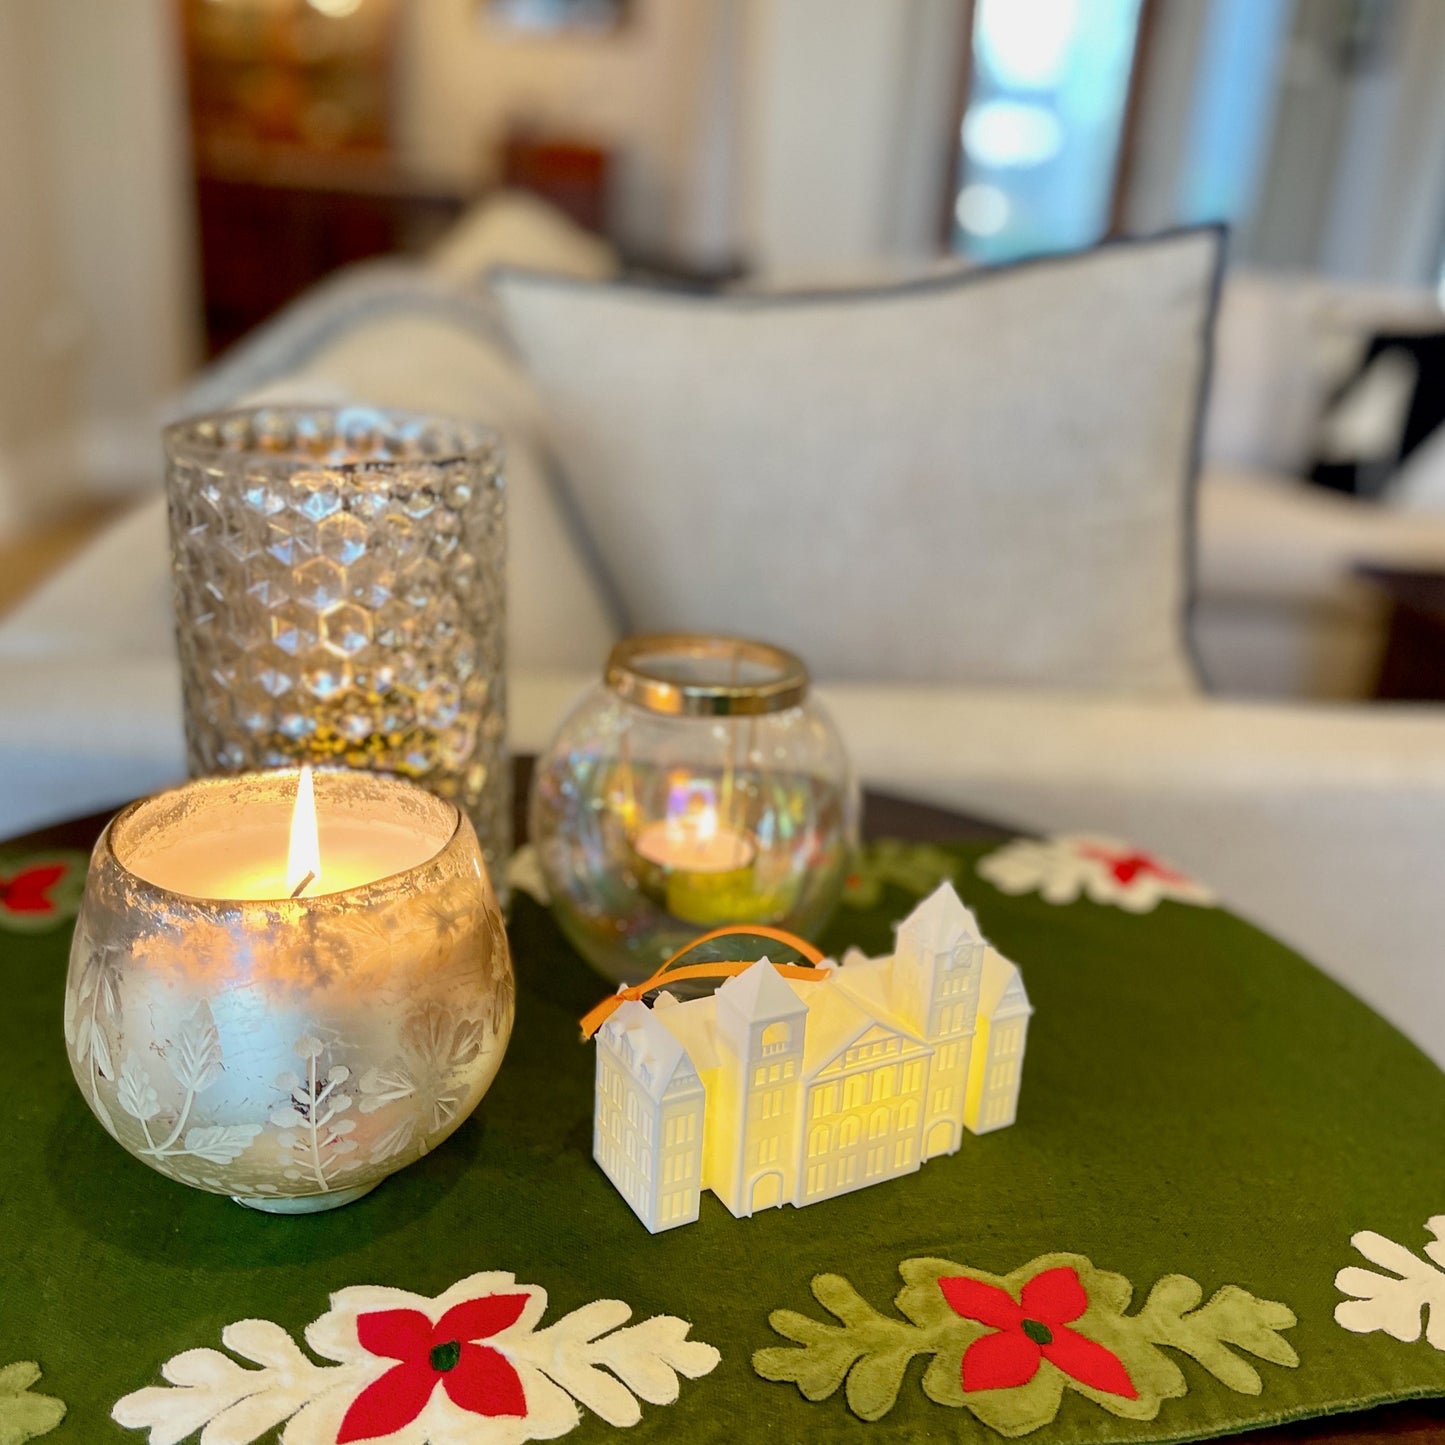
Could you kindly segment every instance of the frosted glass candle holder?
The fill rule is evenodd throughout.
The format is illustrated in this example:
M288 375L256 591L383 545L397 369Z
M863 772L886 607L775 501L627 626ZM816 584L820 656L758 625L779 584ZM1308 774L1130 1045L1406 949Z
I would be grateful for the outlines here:
M364 408L268 408L187 420L165 432L175 607L190 769L194 776L307 762L381 770L408 778L460 806L472 819L495 877L510 850L510 771L506 759L504 513L499 447L491 433L466 423Z
M297 772L205 779L129 806L110 823L94 850L73 942L65 995L65 1037L76 1083L101 1124L130 1154L170 1179L271 1213L307 1213L343 1205L442 1143L474 1110L499 1068L513 1022L514 983L502 920L471 825L456 807L405 783L368 772L319 772L314 776L321 859L318 892L288 898L284 875Z
M808 674L797 656L763 642L688 634L635 637L617 644L601 681L566 718L536 768L530 805L531 834L559 923L575 946L608 978L631 983L650 975L665 958L704 931L729 924L764 924L811 936L823 926L839 898L857 835L860 794L841 740L824 708L810 695Z

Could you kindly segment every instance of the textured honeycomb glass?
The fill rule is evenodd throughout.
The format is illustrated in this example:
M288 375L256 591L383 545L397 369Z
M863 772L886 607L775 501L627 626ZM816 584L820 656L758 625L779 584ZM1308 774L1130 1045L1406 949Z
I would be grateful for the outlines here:
M505 530L500 450L492 433L467 424L365 408L270 408L183 421L166 432L174 594L190 769L194 776L280 766L299 761L369 768L409 778L464 809L474 823L494 880L510 849L510 773L505 755L504 592Z

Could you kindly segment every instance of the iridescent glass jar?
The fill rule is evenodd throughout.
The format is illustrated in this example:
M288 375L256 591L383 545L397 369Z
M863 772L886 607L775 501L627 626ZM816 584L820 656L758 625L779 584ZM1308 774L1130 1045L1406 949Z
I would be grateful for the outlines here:
M661 635L630 638L613 649L603 683L591 690L566 719L535 771L529 827L556 916L574 945L609 978L632 982L647 976L669 955L706 930L730 924L761 923L812 936L823 926L839 898L857 834L860 798L841 740L823 708L809 696L808 674L798 657L766 643L696 635Z
M94 849L72 947L65 997L65 1035L74 1077L99 1122L130 1154L169 1178L272 1213L307 1213L343 1205L442 1143L473 1112L499 1067L513 1023L514 983L502 919L470 824L456 807L401 781L366 772L320 771L314 776L321 859L297 897L282 883L297 773L292 771L204 779L127 807L110 823Z
M413 780L468 812L496 877L510 849L510 774L505 754L504 596L504 508L498 444L491 433L471 424L365 408L269 408L187 420L166 430L174 593L190 766L193 776L306 762L384 770Z

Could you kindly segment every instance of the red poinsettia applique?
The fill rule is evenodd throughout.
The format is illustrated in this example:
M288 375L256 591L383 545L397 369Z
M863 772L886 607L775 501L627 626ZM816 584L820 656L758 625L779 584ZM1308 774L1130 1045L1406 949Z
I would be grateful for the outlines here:
M942 1277L937 1282L952 1309L962 1317L988 1325L991 1332L970 1343L962 1358L962 1387L965 1392L1011 1388L1030 1382L1044 1359L1082 1385L1134 1400L1139 1396L1120 1358L1101 1345L1068 1327L1088 1309L1088 1298L1075 1268L1057 1267L1040 1272L1023 1285L1018 1302L1004 1289L964 1276Z
M64 878L69 870L68 864L52 863L25 868L9 877L0 875L0 910L16 915L37 916L52 915L58 913L58 904L51 895L51 889Z
M1002 892L1013 895L1036 893L1049 904L1067 905L1085 896L1095 903L1147 914L1165 900L1197 906L1212 906L1216 900L1210 890L1158 857L1118 840L1098 836L1065 834L1049 839L1018 839L983 857L977 865L977 872Z
M1141 851L1126 847L1116 850L1094 845L1082 845L1079 849L1080 856L1098 863L1110 872L1117 882L1126 887L1142 877L1152 877L1165 884L1186 885L1191 881L1185 875Z
M372 1354L400 1361L360 1393L347 1411L337 1437L338 1445L387 1437L418 1418L439 1384L457 1407L480 1416L526 1416L527 1406L520 1374L499 1350L478 1343L517 1322L530 1297L524 1293L490 1295L463 1302L448 1310L435 1324L419 1310L395 1309L360 1314L356 1321L358 1343Z

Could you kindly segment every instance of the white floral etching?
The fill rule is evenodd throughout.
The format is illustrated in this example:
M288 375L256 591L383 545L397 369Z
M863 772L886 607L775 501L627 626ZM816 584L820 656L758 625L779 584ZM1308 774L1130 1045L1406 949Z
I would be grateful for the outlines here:
M117 1101L121 1109L140 1124L145 1143L139 1152L143 1157L168 1160L185 1156L218 1165L235 1163L261 1132L261 1125L241 1124L188 1126L197 1098L221 1079L223 1066L219 1035L209 1006L202 1001L161 1054L182 1093L182 1102L168 1121L164 1117L159 1093L143 1061L130 1054L122 1065L117 1084Z
M1352 1246L1369 1262L1380 1267L1379 1271L1349 1265L1338 1272L1334 1281L1341 1292L1351 1297L1336 1305L1334 1315L1337 1324L1355 1333L1383 1332L1402 1342L1415 1342L1422 1334L1422 1316L1429 1314L1424 1331L1427 1342L1437 1350L1445 1351L1445 1215L1436 1215L1425 1226L1434 1239L1422 1247L1432 1264L1397 1242L1372 1231L1360 1231L1351 1237Z
M697 1379L715 1369L721 1357L713 1346L688 1338L688 1322L662 1315L625 1328L631 1309L618 1300L597 1300L539 1329L548 1302L544 1289L515 1282L511 1273L489 1272L465 1278L434 1299L391 1288L359 1285L333 1294L330 1310L304 1331L315 1361L278 1324L251 1319L227 1326L220 1338L231 1355L207 1348L186 1350L160 1369L167 1384L139 1389L116 1402L111 1415L123 1427L150 1430L151 1445L176 1445L200 1431L204 1445L251 1445L281 1427L280 1445L341 1445L365 1439L395 1445L511 1445L563 1435L581 1423L583 1406L616 1428L638 1423L642 1404L668 1405L680 1398L680 1376Z
M289 1101L272 1112L269 1121L280 1130L276 1140L287 1162L283 1173L288 1180L314 1184L319 1192L330 1192L339 1177L359 1167L356 1141L349 1137L357 1127L355 1119L345 1117L355 1102L344 1086L351 1080L351 1070L343 1065L324 1066L326 1047L319 1039L308 1035L296 1043L296 1052L306 1068L304 1076L290 1071L278 1077L277 1086L288 1093Z
M433 1002L410 1015L400 1033L405 1054L385 1066L366 1069L359 1082L360 1110L367 1115L398 1101L413 1100L413 1108L373 1140L369 1157L378 1163L409 1150L420 1131L419 1150L425 1155L434 1136L450 1129L474 1083L475 1066L483 1048L483 1028L479 1022L454 1016L439 1003Z
M77 1069L82 1071L81 1083L94 1113L113 1137L117 1132L114 1119L101 1094L99 1079L115 1080L111 1034L118 1035L120 1027L120 975L124 959L123 951L113 945L100 945L90 938L82 925L74 944L75 953L83 960L76 976L66 991L64 1010L64 1033Z
M308 1197L362 1188L427 1153L458 1125L492 1080L511 1030L514 988L501 916L488 897L478 897L474 877L467 887L447 887L369 912L318 935L317 989L333 988L333 973L385 1004L361 1017L296 1007L293 979L253 978L266 1011L276 1002L275 1026L256 1028L255 998L206 993L181 965L194 953L229 947L221 937L200 942L165 920L122 945L101 945L85 915L80 919L65 1003L65 1032L75 1076L93 1112L127 1150L168 1176L199 1188L241 1197ZM241 977L256 961L226 954ZM169 982L159 991L148 981L159 969Z
M1171 865L1124 842L1109 837L1070 834L1044 840L1018 839L985 856L977 865L977 873L1000 891L1012 895L1035 893L1050 904L1068 905L1085 896L1094 902L1136 913L1151 912L1163 900L1210 907L1217 901L1212 892Z

